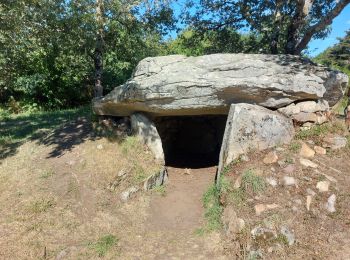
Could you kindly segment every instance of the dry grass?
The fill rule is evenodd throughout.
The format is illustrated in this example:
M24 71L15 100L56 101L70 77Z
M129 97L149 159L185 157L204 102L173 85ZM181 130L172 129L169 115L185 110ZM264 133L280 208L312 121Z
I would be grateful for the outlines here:
M36 139L23 141L14 154L0 160L0 259L53 259L58 255L66 255L66 259L94 259L101 257L112 259L120 255L119 242L127 240L134 240L132 236L139 231L139 227L144 220L148 203L147 197L135 198L131 204L122 204L119 199L119 194L126 188L140 182L146 177L158 170L159 166L154 160L150 152L133 137L128 137L124 142L118 143L109 141L105 138L86 139L81 143L63 151L62 155L54 157L49 155L55 148L55 144L43 144ZM106 189L122 169L127 171L126 177L114 192Z

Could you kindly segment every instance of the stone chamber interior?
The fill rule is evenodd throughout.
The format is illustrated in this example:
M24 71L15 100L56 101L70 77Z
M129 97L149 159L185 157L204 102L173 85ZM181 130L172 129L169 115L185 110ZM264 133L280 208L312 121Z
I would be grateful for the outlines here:
M169 166L181 168L203 168L217 165L219 160L219 155L225 128L227 117L227 115L208 115L204 116L182 116L160 117L154 119L157 129L162 140L166 166Z

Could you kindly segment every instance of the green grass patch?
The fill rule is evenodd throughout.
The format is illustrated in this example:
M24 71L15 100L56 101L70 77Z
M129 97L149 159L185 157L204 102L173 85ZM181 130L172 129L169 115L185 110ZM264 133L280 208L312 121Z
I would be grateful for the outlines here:
M27 138L34 137L39 130L43 129L48 130L52 130L63 124L73 120L80 116L90 116L91 112L90 107L80 107L82 108L64 110L50 111L44 111L28 113L16 114L8 114L0 113L0 120L1 124L0 131L0 144L18 142L16 141L21 141Z
M309 129L305 130L301 130L296 134L295 138L298 140L316 139L316 140L324 136L329 133L342 133L346 131L346 129L345 124L343 124L339 122L335 122L333 123L326 123L321 125L317 125L313 126Z
M136 183L138 183L146 179L148 175L142 166L136 163L135 162L134 166L135 164L133 172L134 173L133 178Z
M251 168L243 173L242 177L241 190L242 188L244 192L248 192L259 193L265 190L266 186L265 180L260 176L256 175L254 171Z
M324 125L319 125L313 126L309 129L305 130L301 130L296 134L295 138L299 140L304 140L322 136L330 132L330 126L327 124L322 124Z
M165 196L166 194L166 189L165 185L160 185L162 186L157 186L152 189L152 191L160 195L161 196Z
M220 196L220 192L218 188L214 183L213 185L209 187L209 188L203 196L203 203L205 210L205 217L207 222L205 228L203 228L207 231L212 231L220 229L222 225L221 217L223 209L219 201Z
M34 202L30 204L29 209L31 212L37 214L42 213L47 211L51 208L55 206L55 202L51 199L39 199L41 200L34 201Z
M41 179L47 179L55 174L55 173L54 171L50 169L51 170L47 170L43 172L40 176Z
M99 257L104 257L110 249L111 249L117 244L118 240L116 236L109 234L104 236L103 236L96 242L91 244L91 248L94 249L94 250Z
M127 136L123 141L121 145L121 147L123 154L128 155L126 154L131 154L136 151L140 149L142 149L142 145L136 136Z
M294 153L300 152L299 151L301 148L301 143L296 141L292 141L294 142L291 142L289 146L289 150Z

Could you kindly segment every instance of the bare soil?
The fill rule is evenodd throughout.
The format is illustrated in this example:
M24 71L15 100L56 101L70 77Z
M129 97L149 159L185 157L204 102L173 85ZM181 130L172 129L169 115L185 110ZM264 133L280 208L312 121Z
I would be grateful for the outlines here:
M239 240L227 238L222 231L200 234L196 231L205 224L202 196L214 180L215 167L200 169L189 169L169 168L169 182L163 191L140 192L126 203L121 202L120 193L150 173L157 169L149 151L132 140L125 142L113 142L105 138L98 138L92 134L89 119L81 118L53 129L40 130L37 137L26 140L0 160L0 259L206 259L242 259L242 251L248 247L261 249L264 259L350 259L349 243L350 208L349 204L350 176L350 150L329 151L328 155L317 155L312 160L320 166L315 170L305 169L298 163L299 155L285 147L278 154L281 160L294 159L296 170L290 175L298 180L297 187L286 187L280 184L275 188L269 186L263 193L246 197L245 203L237 208L238 216L246 220L247 232L258 225L269 225L278 230L281 225L286 225L294 232L297 243L287 247L281 240L271 244L257 244L249 238ZM248 155L251 161L238 163L227 175L233 185L239 175L248 169L252 169L263 177L274 177L280 182L285 174L279 164L263 165L262 159L266 153L255 153ZM331 181L330 191L322 194L316 191L316 183L328 175L337 181ZM116 242L100 254L98 241L107 234L116 237ZM253 209L257 203L278 204L279 208L264 212L258 217ZM327 198L333 193L337 195L336 212L330 214L323 208ZM127 170L127 176L114 191L108 188L121 170ZM317 192L311 205L311 210L307 211L305 205L307 187Z
M201 198L204 192L214 179L215 168L190 170L190 175L184 174L185 169L169 168L169 182L162 194L155 191L138 193L126 203L121 202L120 193L158 168L147 148L137 145L133 139L122 142L112 142L105 138L98 138L92 134L89 120L80 118L52 130L40 130L37 138L32 138L20 144L13 153L5 155L0 163L0 259L94 259L98 258L111 259L196 259L221 258L220 233L213 233L201 237L195 232L204 222ZM108 235L116 237L117 241L101 256L98 250L98 240ZM127 176L115 190L109 190L110 185L122 170L127 170Z

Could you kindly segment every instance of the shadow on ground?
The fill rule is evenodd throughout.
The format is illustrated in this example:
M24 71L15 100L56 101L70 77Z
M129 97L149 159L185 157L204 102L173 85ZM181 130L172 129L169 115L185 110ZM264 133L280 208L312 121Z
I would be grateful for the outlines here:
M79 109L37 113L26 115L21 115L0 119L0 160L14 155L18 152L18 148L27 140L37 141L40 144L49 146L53 146L51 151L49 157L57 157L70 150L75 146L87 140L92 138L90 114L90 108L84 107Z

